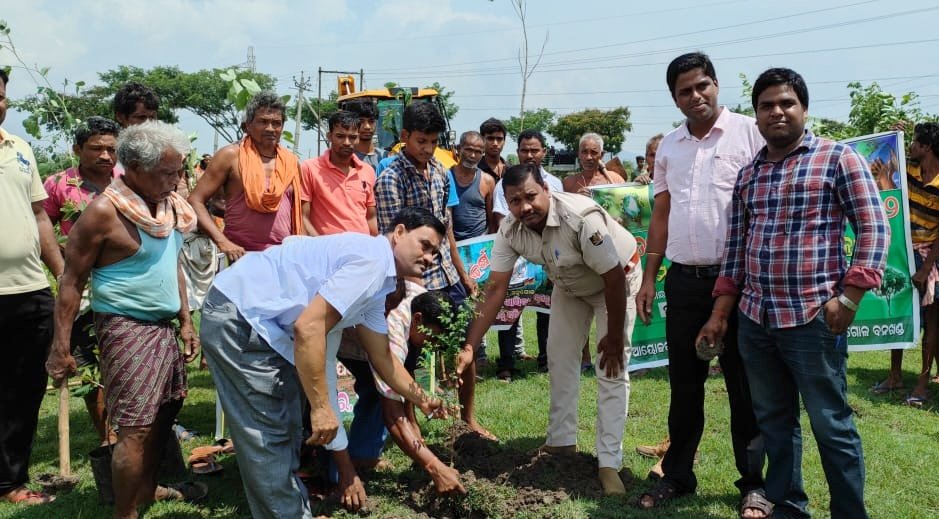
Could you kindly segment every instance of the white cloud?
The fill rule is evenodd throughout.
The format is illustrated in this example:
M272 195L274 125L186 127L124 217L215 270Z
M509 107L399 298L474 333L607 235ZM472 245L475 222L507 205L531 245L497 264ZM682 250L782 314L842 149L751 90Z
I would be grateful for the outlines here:
M69 67L84 54L87 48L82 32L71 8L64 6L60 9L51 9L39 2L6 2L0 15L9 25L11 32L10 36L19 56L29 67L49 67L54 71ZM4 48L0 53L0 65L17 65L14 56ZM13 92L22 91L22 83L11 81ZM21 72L14 70L13 75L23 77Z
M487 28L487 24L495 24L501 27L505 22L504 17L496 15L496 11L490 8L490 3L483 0L474 0L468 3L473 6L473 10L454 10L451 0L395 0L382 3L380 7L374 13L376 18L386 23L396 24L399 29L411 29L415 27L432 32L448 24L460 23L476 29ZM467 5L466 1L461 5Z

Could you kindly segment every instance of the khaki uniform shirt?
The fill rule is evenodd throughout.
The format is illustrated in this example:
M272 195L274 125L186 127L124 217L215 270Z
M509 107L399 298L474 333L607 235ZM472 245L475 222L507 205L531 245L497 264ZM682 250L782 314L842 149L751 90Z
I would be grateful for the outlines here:
M580 194L549 191L550 202L546 226L541 234L529 228L509 214L501 224L492 249L491 270L497 272L511 272L517 258L521 256L536 264L542 265L557 290L562 290L575 297L589 296L604 290L602 275L618 265L623 268L629 264L636 251L636 241L631 233L618 224L604 209L591 199Z

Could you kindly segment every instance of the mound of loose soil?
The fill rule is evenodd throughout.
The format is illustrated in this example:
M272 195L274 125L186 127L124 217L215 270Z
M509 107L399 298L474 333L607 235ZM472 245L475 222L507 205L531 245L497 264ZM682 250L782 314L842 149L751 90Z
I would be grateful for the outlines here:
M79 480L76 476L64 476L44 473L34 478L34 481L41 486L44 492L55 494L67 492L73 489L77 484Z
M408 493L404 500L418 512L420 517L463 518L512 517L523 511L530 517L551 517L554 506L572 498L582 497L599 498L602 493L597 477L597 460L594 456L582 453L567 455L550 455L542 453L527 453L505 447L470 430L465 423L457 422L448 429L444 445L431 447L442 460L451 462L462 474L462 481L469 494L458 497L438 495L428 477L421 471L412 471L403 482ZM628 485L632 475L621 473Z

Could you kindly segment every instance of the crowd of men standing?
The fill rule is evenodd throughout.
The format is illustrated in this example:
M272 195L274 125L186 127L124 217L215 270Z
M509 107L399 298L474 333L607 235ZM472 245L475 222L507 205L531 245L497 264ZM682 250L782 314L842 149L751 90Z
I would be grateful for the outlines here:
M865 517L863 451L846 398L846 330L865 291L880 286L890 237L875 178L864 161L847 146L814 136L806 127L809 91L798 72L769 68L753 84L754 118L734 113L718 103L719 81L708 56L694 52L675 58L665 71L668 89L685 122L647 144L644 170L631 180L603 167L603 136L587 132L579 142L580 172L560 180L542 167L548 144L539 131L525 130L517 137L517 166L501 158L508 131L496 118L461 134L451 169L434 157L446 122L433 103L413 102L404 109L400 152L392 156L372 143L378 114L372 101L351 102L329 117L326 153L302 162L280 143L287 108L273 92L255 95L245 110L244 139L219 149L192 178L184 163L191 146L181 131L156 120L159 98L144 85L129 83L115 96L115 120L92 116L75 133L74 152L80 163L41 182L29 145L0 128L0 221L8 227L0 262L0 330L15 347L0 401L0 497L36 505L53 498L26 488L29 455L48 374L58 385L82 365L99 364L102 388L84 399L102 444L113 446L115 517L136 517L140 506L159 499L198 499L206 490L195 485L157 486L160 455L187 392L186 366L202 349L230 425L249 506L254 517L311 517L308 495L297 475L303 443L326 446L341 502L352 511L361 508L367 495L358 474L377 465L387 436L427 471L440 493L465 492L457 472L427 450L414 414L444 415L443 403L413 383L416 360L431 333L443 327L441 316L480 291L460 259L456 242L495 232L489 281L458 358L460 417L482 437L496 438L478 422L473 399L478 367L486 360L484 334L495 320L519 257L541 265L552 283L552 317L538 313L538 365L550 378L549 424L542 452L558 456L575 452L581 370L594 367L587 342L593 319L597 328L596 350L598 479L605 495L622 495L622 440L630 393L628 366L635 317L648 323L661 261L672 261L665 280L670 392L668 435L656 481L636 503L652 509L698 488L693 466L705 423L704 386L709 364L701 350L722 350L719 360L727 388L741 517L808 517L808 499L802 487L799 403L804 402L819 447L835 517ZM929 216L937 191L939 129L919 124L914 131L916 196L913 221L923 244L917 284L934 284L938 220ZM636 239L589 197L591 186L631 181L654 184L654 206L642 268ZM497 378L509 382L524 351L519 326L499 333ZM338 419L336 361L353 373L358 398L348 433ZM846 220L859 236L850 266L841 251ZM191 269L197 251L204 245L211 269ZM7 75L0 70L0 124L5 116ZM190 312L202 307L201 331L195 332ZM59 284L54 301L42 262ZM216 276L216 250L231 264ZM67 240L60 248L53 224Z

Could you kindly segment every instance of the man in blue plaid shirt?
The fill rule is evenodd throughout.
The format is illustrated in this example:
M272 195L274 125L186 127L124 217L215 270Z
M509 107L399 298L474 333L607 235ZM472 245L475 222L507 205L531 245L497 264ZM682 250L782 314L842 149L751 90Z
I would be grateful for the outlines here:
M439 141L439 134L446 130L446 122L436 107L430 102L413 101L404 110L401 138L405 145L400 154L378 177L375 188L375 195L379 230L383 233L390 231L395 216L403 207L421 207L429 210L446 225L448 230L433 265L423 272L423 285L428 290L443 290L449 294L458 310L469 294L476 293L476 283L467 275L456 249L448 203L450 181L448 171L434 156L434 151ZM461 385L462 419L473 429L485 437L495 437L476 422L474 414L473 396L476 375L474 362L472 367L463 372Z

